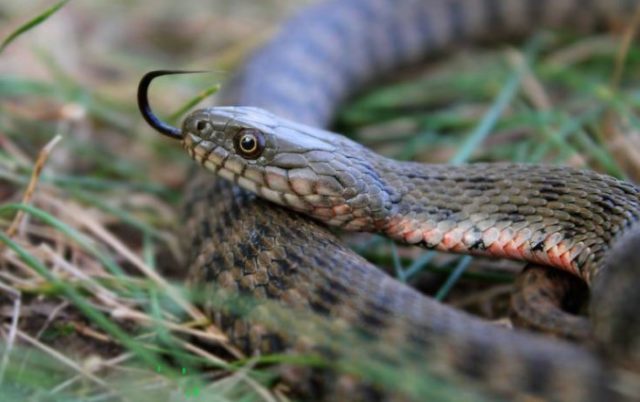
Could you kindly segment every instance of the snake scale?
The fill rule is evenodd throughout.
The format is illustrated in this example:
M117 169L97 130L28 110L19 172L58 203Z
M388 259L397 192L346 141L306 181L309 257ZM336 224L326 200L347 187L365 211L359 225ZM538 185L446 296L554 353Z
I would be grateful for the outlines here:
M422 368L434 378L468 386L494 397L526 400L530 397L564 401L639 400L640 322L637 317L640 258L634 249L640 242L640 191L637 186L596 173L559 166L506 164L434 165L389 160L342 136L325 130L341 102L372 79L460 42L526 34L539 27L591 27L607 18L631 14L640 4L631 0L328 0L313 4L289 20L275 37L247 61L223 95L225 106L197 110L188 116L180 129L159 121L149 109L145 91L152 78L166 72L149 73L140 84L139 101L146 120L163 134L179 139L195 161L228 180L216 180L210 172L193 174L185 202L185 231L191 283L233 298L244 294L261 303L246 303L248 314L243 320L226 310L225 304L210 303L213 317L233 343L248 353L310 348L337 359L342 352L373 366L376 361ZM392 279L344 246L326 227L381 232L399 241L447 251L519 259L569 271L592 286L591 315L600 345L593 351L562 341L500 328L441 304ZM354 400L423 399L395 384L374 387L337 379L331 384L325 379L305 388L309 399ZM343 330L356 335L349 351L335 349ZM261 309L262 303L271 303L283 311Z

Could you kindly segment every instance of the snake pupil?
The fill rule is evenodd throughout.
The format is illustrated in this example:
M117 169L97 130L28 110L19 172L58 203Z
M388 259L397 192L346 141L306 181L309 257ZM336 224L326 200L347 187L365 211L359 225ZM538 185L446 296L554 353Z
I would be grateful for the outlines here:
M250 135L246 135L244 136L243 136L240 142L241 147L245 152L249 153L254 151L257 145L256 141L254 137Z
M259 157L264 148L264 136L260 131L253 129L244 129L235 136L234 141L236 152L245 158L250 159L255 159Z

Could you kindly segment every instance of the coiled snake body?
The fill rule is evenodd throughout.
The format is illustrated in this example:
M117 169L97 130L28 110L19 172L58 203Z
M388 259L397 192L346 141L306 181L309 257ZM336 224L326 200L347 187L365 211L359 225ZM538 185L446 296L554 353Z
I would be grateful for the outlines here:
M287 313L253 312L266 321L241 320L219 312L214 315L231 340L247 351L272 351L304 345L331 352L332 339L340 328L355 329L367 339L383 345L380 359L393 362L405 345L415 366L425 366L437 378L474 384L495 395L511 397L529 395L555 400L636 399L640 358L640 330L635 311L640 299L633 288L640 278L640 262L632 246L640 237L640 190L634 185L591 172L555 166L502 164L453 166L404 163L384 158L340 135L320 129L329 123L338 104L357 88L380 74L463 40L524 33L538 26L592 25L608 16L620 16L634 10L640 2L559 0L551 2L516 0L344 0L320 2L293 18L272 41L246 63L226 95L225 103L243 106L206 108L189 114L180 130L166 125L150 114L144 93L140 103L147 120L163 133L181 140L192 157L208 169L271 202L261 201L245 191L216 180L209 174L199 174L192 181L185 205L192 284L214 283L228 295L239 293L274 300L293 312L313 311L330 323L327 328L311 319L303 325L287 319ZM325 224L351 230L380 231L400 241L448 251L521 259L570 271L593 285L592 307L595 329L606 350L598 355L564 342L501 329L441 305L386 276L340 244L324 226L286 210L295 210ZM350 400L374 398L361 389L350 394ZM619 375L620 366L634 374ZM364 353L361 359L380 357Z

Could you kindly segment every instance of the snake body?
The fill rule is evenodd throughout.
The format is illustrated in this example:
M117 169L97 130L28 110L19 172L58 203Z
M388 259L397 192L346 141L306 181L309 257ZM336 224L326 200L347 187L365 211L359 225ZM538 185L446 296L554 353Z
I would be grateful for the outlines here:
M398 369L404 378L407 373L435 377L466 388L474 385L490 395L512 399L527 396L562 401L634 400L637 389L620 394L618 378L608 365L592 354L572 344L499 327L442 304L393 279L349 249L331 232L314 222L280 208L222 180L216 180L207 175L199 175L191 184L185 208L188 218L184 228L190 235L190 281L193 286L202 286L205 295L216 294L204 304L217 324L238 347L251 354L258 350L266 354L286 350L304 351L318 347L323 353L336 347L331 359L361 362L367 368L381 361ZM285 311L255 307L239 320L228 305L238 303L232 296L228 303L224 291L231 295L241 294L268 305L269 300L285 307ZM314 388L303 400L378 400L369 396L360 398L352 394L341 398L334 395L335 382L324 380L322 389ZM388 389L413 396L413 400L444 400L422 388L408 390L391 383ZM627 321L615 323L615 332L603 327L602 332L626 333ZM623 298L629 312L622 321L634 313L633 298ZM616 353L621 354L634 348L626 346ZM294 384L306 383L305 379L294 378ZM633 289L628 289L623 296L634 295ZM351 331L363 336L344 336ZM316 316L323 318L318 325Z
M249 107L216 107L195 112L184 120L184 144L194 159L210 170L273 202L306 214L329 225L348 230L380 232L400 241L445 251L515 258L568 270L589 282L595 276L612 241L640 219L640 191L634 185L589 171L557 166L497 163L456 166L401 162L383 157L340 135L295 123L260 109ZM262 149L259 156L246 158L237 145L238 137L250 137L259 135Z
M589 27L607 17L629 14L640 3L633 1L434 0L329 0L313 5L291 19L274 39L247 61L224 97L224 103L244 106L206 108L190 114L180 129L154 124L160 131L182 140L186 150L202 165L271 203L200 172L192 181L185 205L187 242L192 284L209 284L228 295L243 294L325 318L328 328L311 319L303 324L288 320L287 314L266 313L256 306L244 321L217 304L214 317L233 342L248 352L281 350L305 346L331 354L339 329L352 329L381 347L378 354L362 357L406 364L384 346L408 346L413 362L437 378L472 384L500 397L533 396L553 400L576 401L638 398L637 376L630 386L609 365L613 362L637 373L640 364L637 319L627 300L637 300L632 285L640 276L633 245L640 236L640 189L631 184L588 171L541 165L489 164L449 166L397 162L380 156L342 136L325 130L340 102L373 78L463 40L524 34L539 26L553 27L567 24ZM520 259L566 270L593 284L592 316L601 320L593 323L607 350L597 355L568 343L501 329L437 303L387 276L342 245L323 225L352 230L379 231L401 241L442 250ZM352 400L374 397L351 393ZM291 209L310 216L313 220L291 213ZM608 294L611 287L622 289L614 295ZM625 267L610 266L610 260Z

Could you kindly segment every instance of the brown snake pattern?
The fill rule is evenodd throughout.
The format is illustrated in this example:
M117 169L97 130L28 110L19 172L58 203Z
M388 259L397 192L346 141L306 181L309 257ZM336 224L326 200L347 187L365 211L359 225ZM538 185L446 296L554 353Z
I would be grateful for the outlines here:
M589 22L599 15L622 13L638 4L634 2L590 2L587 8L571 1L545 2L510 1L398 0L326 2L298 18L242 71L228 100L235 103L264 107L282 116L251 107L217 107L192 112L179 130L150 119L157 129L182 141L193 158L212 171L273 202L308 215L324 223L350 230L380 231L397 240L441 250L521 259L566 270L595 285L592 309L596 331L608 350L597 355L569 344L500 329L439 304L394 281L345 248L324 227L200 174L192 183L185 209L192 284L208 284L228 296L245 293L260 300L275 300L295 312L311 312L325 318L328 328L311 318L301 324L251 304L246 319L238 319L226 305L211 305L215 319L234 342L248 352L297 348L318 350L332 357L339 330L356 330L382 350L359 358L399 365L414 363L436 378L473 384L493 394L506 397L531 396L571 401L637 398L639 354L637 319L627 300L638 300L629 284L637 283L640 277L631 242L639 238L640 192L634 185L591 172L553 166L498 164L450 166L403 163L386 159L341 136L302 123L324 125L331 118L331 110L358 84L395 66L363 67L360 53L334 68L341 71L323 81L312 74L322 70L318 54L330 58L335 49L324 48L314 57L306 53L306 64L300 62L303 41L311 42L319 27L304 16L325 17L328 31L337 27L358 40L365 35L336 21L370 8L373 16L382 9L383 22L413 18L421 13L427 17L425 38L403 35L395 64L403 64L459 38L488 36L489 23L499 21L506 34L530 27L531 23L511 25L529 14L551 26L570 16ZM348 399L368 399L417 395L403 388L392 394L353 390ZM266 60L277 55L297 61L298 70L291 71L291 65L266 67ZM291 96L292 88L303 83L311 101ZM343 83L341 78L358 73L357 82ZM608 295L607 286L623 289L615 295ZM625 269L607 266L608 260L619 262ZM273 84L256 85L268 76ZM395 24L381 30L390 36ZM404 354L401 345L413 347ZM291 80L278 80L280 73Z

